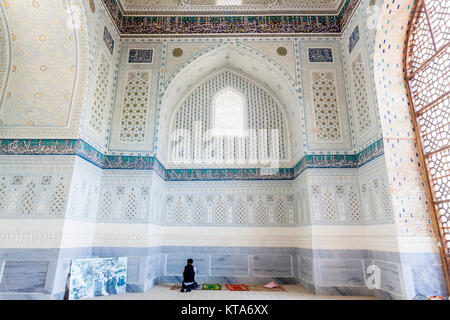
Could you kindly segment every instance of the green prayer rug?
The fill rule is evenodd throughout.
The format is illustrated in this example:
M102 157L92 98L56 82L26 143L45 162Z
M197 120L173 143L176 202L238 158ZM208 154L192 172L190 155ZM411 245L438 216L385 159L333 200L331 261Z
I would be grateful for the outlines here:
M202 284L202 290L220 290L222 289L220 284Z

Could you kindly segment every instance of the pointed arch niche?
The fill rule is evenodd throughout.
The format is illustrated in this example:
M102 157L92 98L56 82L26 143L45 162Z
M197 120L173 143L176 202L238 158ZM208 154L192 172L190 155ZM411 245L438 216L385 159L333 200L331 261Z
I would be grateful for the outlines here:
M174 164L171 160L173 155L171 142L173 126L176 126L176 114L183 103L206 89L199 89L218 74L227 75L231 78L224 77L221 81L217 76L210 86L216 88L208 93L208 100L220 90L230 87L242 94L248 107L256 104L251 101L252 93L256 90L266 97L273 105L273 114L261 115L258 121L262 121L265 116L282 118L283 128L284 154L280 159L280 167L292 167L305 155L306 147L306 137L303 100L299 93L301 91L287 72L282 71L282 67L262 53L257 52L243 44L230 42L221 44L214 48L210 48L205 50L179 68L167 83L161 97L159 113L157 117L157 129L159 138L155 143L156 155L159 161L167 168L175 168L179 167L188 168L261 168L259 164L251 164L247 161L230 165L230 163L218 164L213 166L206 162L199 162L194 165ZM208 124L203 130L211 129L212 113L211 100L209 100L209 111L203 125ZM251 115L244 114L244 126L246 131L253 128L251 124ZM186 128L181 125L180 129ZM270 130L271 126L266 126Z
M279 103L269 92L253 81L235 71L224 69L209 77L192 89L179 105L171 122L170 139L169 143L170 151L169 163L187 166L191 165L195 166L199 165L212 168L224 165L231 167L238 165L250 167L260 167L274 161L289 162L289 143L286 117Z

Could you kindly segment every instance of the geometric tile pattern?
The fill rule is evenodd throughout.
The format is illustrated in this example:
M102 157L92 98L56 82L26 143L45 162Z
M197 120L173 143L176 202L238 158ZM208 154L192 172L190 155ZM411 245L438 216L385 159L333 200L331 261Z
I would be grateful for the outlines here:
M100 134L102 133L103 124L106 111L108 93L109 81L110 64L107 60L104 54L102 53L98 67L96 81L92 101L91 111L89 119L89 123L90 127Z
M312 76L313 82L312 86L314 106L315 127L321 131L317 135L318 140L339 140L341 137L341 130L339 120L337 101L337 96L333 72L313 72Z
M250 189L246 192L236 193L223 187L216 188L212 187L207 191L205 190L201 193L197 193L186 194L185 190L178 192L167 191L164 203L161 204L157 210L161 210L160 216L162 220L153 222L165 225L238 225L251 226L262 225L266 226L287 225L295 225L297 218L297 201L294 194L290 194L286 195L283 188L270 188L253 193Z
M369 105L367 89L367 84L365 74L364 66L363 66L361 53L356 57L352 64L353 78L353 87L355 99L355 103L354 107L357 115L358 123L358 130L360 135L364 134L370 129L372 125L371 121L371 117L369 109Z
M335 179L320 178L309 173L314 180L308 184L311 204L311 217L307 220L300 220L301 224L364 224L383 223L393 220L390 198L385 198L384 194L380 190L387 190L388 186L386 179L381 179L377 176L370 176L364 175L362 182L358 183L359 177L357 175L344 182L340 182L332 181ZM303 205L299 200L299 208Z
M147 113L147 106L149 86L149 72L129 72L128 77L128 81L124 91L124 98L122 106L122 113L120 137L120 142L130 142L134 143L143 142L145 138L145 134Z
M30 176L26 177L22 176L6 175L0 176L0 216L5 217L22 217L26 216L33 217L37 216L42 217L60 217L64 215L67 198L67 188L66 179L62 176L57 175L53 176Z
M145 184L139 185L139 182L134 183L126 186L123 183L109 182L104 184L100 195L99 214L96 221L105 222L120 222L124 223L133 222L146 222L148 218L150 195L144 192L145 187L146 188Z

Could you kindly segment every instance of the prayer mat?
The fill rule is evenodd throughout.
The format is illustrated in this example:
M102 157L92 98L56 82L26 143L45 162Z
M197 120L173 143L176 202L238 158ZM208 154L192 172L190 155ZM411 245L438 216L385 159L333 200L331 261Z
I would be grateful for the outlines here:
M181 289L181 285L179 284L175 284L169 289L172 290L179 290ZM192 289L195 290L200 290L200 287L196 289Z
M203 284L202 286L202 290L221 290L222 288L220 284Z
M234 284L227 284L226 286L228 290L233 291L249 291L249 289L246 285L242 284L232 285Z
M281 286L279 286L275 288L267 288L263 285L248 285L249 290L252 291L256 291L273 292L280 292L287 291Z

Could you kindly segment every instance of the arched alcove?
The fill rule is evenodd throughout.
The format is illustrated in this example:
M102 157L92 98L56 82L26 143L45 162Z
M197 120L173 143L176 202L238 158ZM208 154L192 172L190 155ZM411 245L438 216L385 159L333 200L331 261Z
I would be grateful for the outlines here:
M178 164L211 167L237 165L251 167L269 163L274 161L284 163L289 162L289 143L286 117L279 103L269 92L253 81L238 72L225 68L209 77L193 88L182 100L173 116L169 138L170 155L169 160L170 164ZM220 111L216 110L218 102L215 98L230 99L236 99L229 101L222 101L224 109ZM217 116L223 125L226 132L217 127ZM230 113L217 115L217 112ZM241 105L232 105L240 101Z
M198 83L223 69L231 70L244 76L257 84L271 95L279 104L286 116L287 136L289 137L290 163L285 165L291 166L304 155L306 140L303 105L298 93L298 89L288 74L276 63L262 54L239 43L228 42L211 49L207 49L192 60L185 63L169 81L166 86L161 98L159 114L157 121L158 140L156 146L158 159L164 164L168 166L170 149L167 138L170 134L171 119L180 103Z

